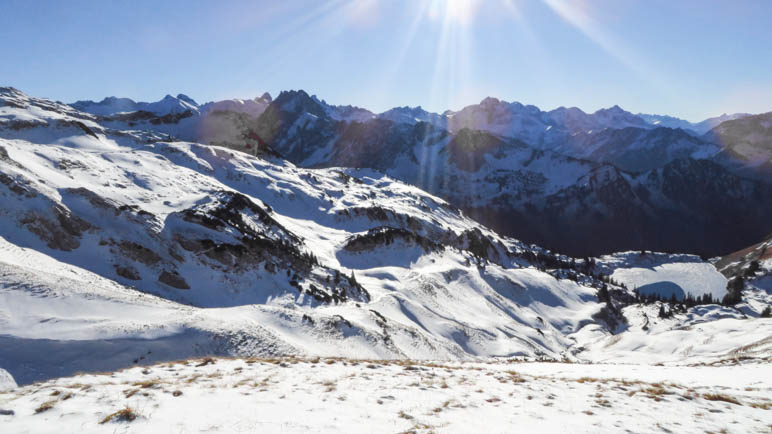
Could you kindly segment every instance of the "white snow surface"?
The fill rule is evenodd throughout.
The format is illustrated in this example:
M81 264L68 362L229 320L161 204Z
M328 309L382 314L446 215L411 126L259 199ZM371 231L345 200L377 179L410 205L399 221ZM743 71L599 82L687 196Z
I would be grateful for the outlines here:
M720 300L726 293L727 279L710 263L692 255L676 255L656 253L622 252L601 257L599 261L601 267L606 271L611 271L611 277L617 281L623 283L630 289L636 288L643 293L657 293L666 297L675 292L679 300L688 294L697 297L707 293Z
M8 390L13 389L17 387L17 385L13 377L4 369L0 368L0 391Z
M47 381L0 393L0 407L15 413L0 416L3 429L16 433L56 433L64 427L75 427L82 433L123 432L265 432L269 433L342 432L437 432L458 433L481 432L571 432L583 433L630 432L691 432L765 433L769 431L770 379L769 364L749 364L726 366L664 367L637 365L592 365L557 363L524 363L512 361L493 363L425 363L341 360L337 359L201 359L162 364L101 375L84 375Z

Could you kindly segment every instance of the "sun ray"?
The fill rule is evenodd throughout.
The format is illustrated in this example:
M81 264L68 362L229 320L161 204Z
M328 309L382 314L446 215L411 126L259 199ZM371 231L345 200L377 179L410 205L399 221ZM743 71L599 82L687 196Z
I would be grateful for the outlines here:
M622 43L620 38L610 34L592 16L586 2L569 0L543 0L548 7L566 22L578 30L604 51L615 59L632 73L636 75L643 81L663 89L671 88L669 80L653 67L650 62L630 47Z

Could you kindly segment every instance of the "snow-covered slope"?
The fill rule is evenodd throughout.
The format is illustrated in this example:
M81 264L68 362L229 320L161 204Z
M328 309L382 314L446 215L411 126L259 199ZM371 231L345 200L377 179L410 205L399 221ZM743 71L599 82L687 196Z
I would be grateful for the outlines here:
M205 354L258 356L309 355L373 358L461 359L516 356L583 357L586 348L625 330L626 319L617 312L630 292L612 285L612 304L600 303L596 294L602 284L588 261L574 260L499 235L467 217L441 199L371 169L302 169L276 157L259 158L229 149L167 139L156 131L111 128L98 117L6 87L0 90L0 331L0 364L22 384L84 370L99 370ZM536 167L563 163L567 180L585 170L583 163L509 142L503 158L487 148L470 154L460 151L499 139L492 136L479 140L472 131L445 141L448 151L430 150L461 171L482 165L502 170L517 157ZM732 340L735 348L754 344L769 323L749 320L732 327L758 331ZM730 344L701 352L706 359L727 357ZM689 352L663 358L674 361L689 360ZM715 325L708 333L725 333L724 325ZM613 357L589 350L587 358ZM732 315L718 321L736 321ZM310 110L320 106L311 99Z
M759 243L725 256L714 261L716 268L728 278L739 279L743 282L742 302L736 306L746 314L754 316L772 316L772 235Z
M575 337L584 343L575 356L601 363L714 363L718 360L730 361L759 358L768 362L772 344L772 319L749 319L735 309L711 305L694 307L685 312L679 312L668 318L659 318L660 302L649 305L631 305L621 310L628 322L625 330L612 336L605 335L593 336L592 327L588 327Z
M11 374L4 369L0 369L0 392L16 388L17 384Z

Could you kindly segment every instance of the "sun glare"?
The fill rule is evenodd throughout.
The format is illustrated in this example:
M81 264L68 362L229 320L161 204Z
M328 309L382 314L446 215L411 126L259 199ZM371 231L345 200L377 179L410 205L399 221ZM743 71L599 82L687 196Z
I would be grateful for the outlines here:
M449 22L460 24L469 24L472 20L478 7L480 4L480 0L432 0L432 4L429 10L429 16L433 19L440 19Z

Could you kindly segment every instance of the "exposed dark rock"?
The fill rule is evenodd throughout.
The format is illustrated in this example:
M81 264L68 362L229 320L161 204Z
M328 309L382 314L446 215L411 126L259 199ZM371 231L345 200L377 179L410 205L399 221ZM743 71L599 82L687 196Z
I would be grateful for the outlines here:
M16 119L0 124L0 125L15 131L30 129L47 125L43 122L31 120L21 120Z
M119 211L124 212L129 212L137 214L141 216L148 217L156 217L153 213L142 209L138 206L134 205L128 205L124 204L119 207Z
M61 120L57 122L61 126L73 126L77 127L83 131L84 133L97 139L99 139L98 135L90 128L82 122L78 121L69 121Z
M183 211L183 218L187 221L201 225L214 230L219 230L227 226L232 226L246 237L255 239L264 237L263 233L258 233L253 227L245 222L241 212L250 211L256 215L260 222L281 233L283 237L294 243L300 242L299 238L287 230L270 216L268 210L263 208L241 193L222 191L213 195L214 206L210 206L205 209L193 208Z
M181 120L193 116L193 112L191 110L187 110L181 113L170 113L162 116L158 116L149 120L153 125L165 124L176 124Z
M12 159L10 157L5 147L0 146L0 161L8 163L16 167L22 168L20 167L22 167L19 163Z
M337 271L321 266L313 254L303 251L301 239L286 229L270 216L271 210L255 203L247 197L239 193L223 191L213 195L211 201L188 209L178 214L185 221L202 226L216 232L222 233L227 229L233 240L229 242L217 241L207 238L192 239L179 233L173 235L173 238L182 249L193 253L200 258L210 259L231 272L241 273L261 268L270 273L295 273L290 285L324 303L342 302L352 298L359 300L369 300L369 295L366 290L354 281L330 283L331 277ZM300 284L301 279L314 282L306 286ZM313 270L328 277L321 280Z
M71 188L63 189L66 193L83 197L88 200L89 203L96 208L102 209L111 212L116 216L119 215L119 210L115 203L99 195L92 191L82 187L77 188Z
M52 220L35 212L28 212L20 221L29 231L35 234L51 248L57 250L70 251L76 249L80 246L80 238L84 232L92 227L89 223L72 214L68 209L57 204L50 208L56 220Z
M121 266L116 264L114 266L116 274L127 279L136 281L141 279L140 275L136 269L130 266Z
M397 241L402 241L406 243L419 246L428 252L442 250L442 246L426 238L404 229L396 228L385 226L370 229L366 234L356 235L350 238L345 245L344 249L350 252L358 252L371 250L381 246L387 246Z
M158 281L172 287L177 289L186 290L190 289L190 287L186 281L175 271L171 272L164 270L159 274Z
M155 265L161 261L161 257L156 253L149 249L137 243L125 240L121 240L117 245L122 256L142 263L149 266Z
M37 192L33 189L28 186L26 182L22 182L23 178L19 179L16 179L4 173L0 173L0 183L6 185L9 190L14 193L18 195L23 195L28 198L31 198L37 196Z
M69 173L71 171L75 169L84 170L88 170L88 166L79 161L72 160L68 159L60 159L57 164L58 168L65 171Z
M454 246L462 250L468 251L481 258L487 259L491 259L495 252L497 252L497 247L506 252L506 248L502 245L497 245L478 228L474 228L463 232L455 241Z

